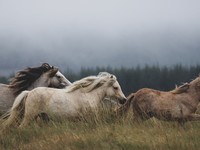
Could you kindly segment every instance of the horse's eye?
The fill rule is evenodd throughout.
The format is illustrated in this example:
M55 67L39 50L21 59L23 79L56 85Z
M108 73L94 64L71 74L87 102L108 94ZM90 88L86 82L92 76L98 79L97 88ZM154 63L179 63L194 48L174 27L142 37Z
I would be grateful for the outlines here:
M116 90L118 90L118 87L112 87Z

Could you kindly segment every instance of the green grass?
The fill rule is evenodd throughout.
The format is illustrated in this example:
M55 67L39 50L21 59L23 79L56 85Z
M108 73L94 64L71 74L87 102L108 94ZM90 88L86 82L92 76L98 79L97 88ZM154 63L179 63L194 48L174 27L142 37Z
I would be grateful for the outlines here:
M166 150L164 149L170 150L175 149L179 150L194 149L200 149L200 122L192 122L186 123L184 127L180 127L176 122L165 122L154 119L139 123L133 122L131 113L124 117L117 117L111 114L107 111L100 111L100 113L96 114L90 112L85 116L78 120L71 120L60 122L51 122L47 124L42 124L38 125L34 123L30 126L24 129L13 129L9 132L5 134L0 136L0 150L18 150L16 149L24 150L79 150L77 149L86 150L100 150L104 149L125 150L139 149L143 150L147 149Z

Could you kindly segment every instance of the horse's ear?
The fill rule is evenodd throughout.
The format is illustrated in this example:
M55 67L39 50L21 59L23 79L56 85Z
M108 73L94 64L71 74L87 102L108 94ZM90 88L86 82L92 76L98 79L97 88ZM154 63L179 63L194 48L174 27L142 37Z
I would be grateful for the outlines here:
M42 67L44 67L48 69L50 68L50 65L48 63L44 63L43 62Z
M49 76L51 77L56 76L54 75L58 72L58 68L55 67L53 68L49 71Z

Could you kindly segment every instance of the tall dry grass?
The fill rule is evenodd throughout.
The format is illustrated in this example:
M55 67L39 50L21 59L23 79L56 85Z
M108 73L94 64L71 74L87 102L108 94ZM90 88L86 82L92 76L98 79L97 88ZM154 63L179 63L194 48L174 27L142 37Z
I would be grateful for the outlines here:
M81 115L80 118L73 120L66 120L61 122L55 121L51 121L47 124L43 123L32 123L29 127L20 130L15 128L11 130L7 133L0 136L0 150L18 150L16 149L24 150L79 150L77 149L86 150L90 150L94 149L97 150L108 149L123 150L142 149L140 150L149 149L170 149L168 150L175 149L181 150L188 149L200 149L200 122L192 122L186 123L184 127L180 127L176 122L165 122L154 119L149 120L144 122L138 123L133 122L131 112L126 116L121 117L116 115L108 109L100 109L99 111L93 112L90 111L86 114Z

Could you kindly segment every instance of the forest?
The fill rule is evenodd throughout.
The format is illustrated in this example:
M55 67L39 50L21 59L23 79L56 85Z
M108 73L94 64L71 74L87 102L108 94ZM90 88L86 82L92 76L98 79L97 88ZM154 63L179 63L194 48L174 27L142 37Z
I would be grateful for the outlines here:
M180 64L179 64L169 67L151 66L147 65L143 67L137 66L138 67L128 68L124 67L118 68L106 67L86 68L82 68L79 72L69 71L71 70L65 71L63 71L64 75L72 82L73 82L87 76L92 75L96 75L100 72L106 71L115 75L117 78L121 86L123 91L126 95L137 90L145 87L150 88L166 91L169 90L174 89L176 85L180 85L186 82L189 82L194 79L199 75L200 71L200 65L193 66L187 67ZM10 78L14 75L10 75L10 77L0 77L0 83L7 83L9 82L9 78Z

